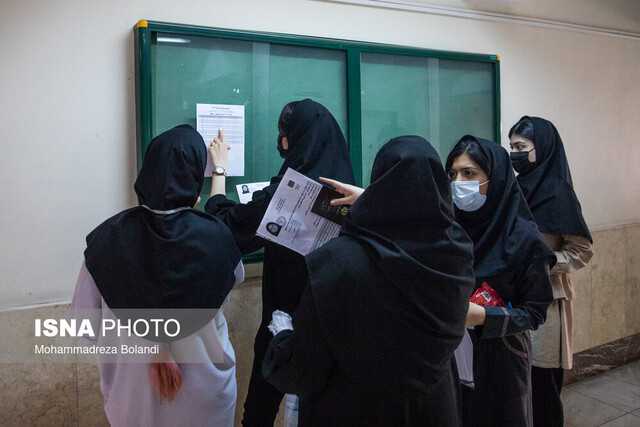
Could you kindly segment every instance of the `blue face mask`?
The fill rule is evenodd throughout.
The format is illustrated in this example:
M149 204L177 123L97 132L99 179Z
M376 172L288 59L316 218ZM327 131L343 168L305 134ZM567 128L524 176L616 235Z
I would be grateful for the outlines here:
M452 181L451 184L452 197L455 204L459 209L468 212L475 211L482 207L486 200L486 195L480 194L479 189L480 185L484 185L490 181L481 184L477 181Z

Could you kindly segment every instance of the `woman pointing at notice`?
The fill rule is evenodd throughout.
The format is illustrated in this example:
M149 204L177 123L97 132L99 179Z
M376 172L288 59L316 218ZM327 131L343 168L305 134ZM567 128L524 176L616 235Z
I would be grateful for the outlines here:
M254 361L242 424L246 426L264 426L273 425L283 394L264 380L261 373L262 361L272 335L267 328L274 310L280 310L291 313L297 308L308 277L306 264L303 256L286 248L267 241L255 234L274 193L286 170L291 168L317 181L320 176L330 177L353 185L354 179L347 144L336 120L325 107L309 99L286 104L281 113L278 124L279 134L277 148L284 162L278 174L271 179L270 185L254 193L251 201L246 204L239 204L225 197L225 177L227 146L222 130L210 145L209 152L214 168L211 196L205 207L205 211L216 216L228 225L242 253L247 254L264 247L264 256L262 290L262 320L255 339L254 348Z

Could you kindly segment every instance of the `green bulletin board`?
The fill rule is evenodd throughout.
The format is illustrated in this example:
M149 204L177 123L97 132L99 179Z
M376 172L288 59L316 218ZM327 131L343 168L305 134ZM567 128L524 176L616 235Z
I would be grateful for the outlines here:
M245 176L227 178L227 197L237 200L236 184L267 181L278 172L282 162L276 149L277 123L282 106L291 101L310 98L324 105L336 118L348 142L356 180L362 186L368 185L372 162L379 148L392 137L410 134L419 135L431 142L443 160L460 137L469 134L496 141L500 140L499 57L495 55L472 54L267 33L248 32L146 21L142 20L135 27L137 142L139 167L149 142L158 134L177 125L186 123L196 127L196 104L232 104L245 106ZM208 198L211 180L207 179L203 191L203 201Z

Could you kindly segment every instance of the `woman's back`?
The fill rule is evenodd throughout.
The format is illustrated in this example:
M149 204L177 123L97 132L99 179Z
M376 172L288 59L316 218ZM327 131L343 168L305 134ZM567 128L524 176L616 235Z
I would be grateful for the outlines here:
M471 241L454 221L447 180L436 152L426 141L418 137L401 137L391 141L380 150L373 167L371 183L350 210L340 235L306 256L310 283L293 318L293 331L282 331L273 338L263 369L266 379L282 390L300 395L301 425L366 425L373 426L454 425L458 422L457 387L453 366L453 352L462 338L468 296L473 285Z
M215 217L194 209L204 178L206 151L202 138L191 126L178 126L158 136L151 142L135 185L140 206L128 209L106 220L88 235L85 258L71 306L71 316L89 318L96 326L97 336L86 343L104 350L97 356L106 413L111 425L211 425L232 426L236 398L235 355L229 341L225 318L220 310L233 284L243 280L244 274L239 252L227 227ZM161 326L172 323L175 329L166 329Z

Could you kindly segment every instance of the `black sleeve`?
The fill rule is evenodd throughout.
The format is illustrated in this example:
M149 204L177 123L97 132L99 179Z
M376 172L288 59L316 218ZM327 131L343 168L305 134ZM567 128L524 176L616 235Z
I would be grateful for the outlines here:
M284 393L291 393L300 396L308 396L323 389L335 361L323 336L310 288L307 286L301 300L300 304L293 317L294 331L286 330L279 333L271 340L263 361L262 373L266 380Z
M212 196L205 205L204 210L222 220L230 229L233 235L237 245L243 255L256 251L264 246L265 240L255 235L257 229L276 190L278 184L271 184L262 190L254 192L252 200L246 204L240 204L228 199L225 195L219 194Z
M514 277L514 286L517 286L517 293L520 303L513 307L485 307L486 318L482 330L481 338L494 338L517 334L527 330L536 330L546 319L546 310L553 301L553 296L549 273L548 260L539 260L532 263L522 272Z

